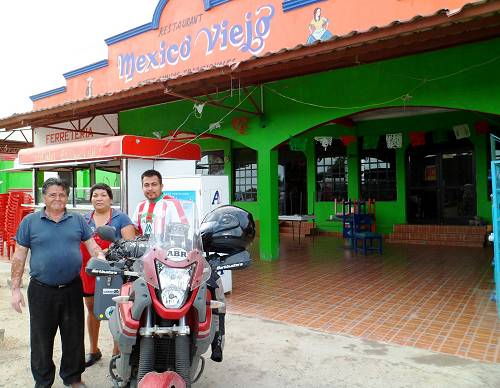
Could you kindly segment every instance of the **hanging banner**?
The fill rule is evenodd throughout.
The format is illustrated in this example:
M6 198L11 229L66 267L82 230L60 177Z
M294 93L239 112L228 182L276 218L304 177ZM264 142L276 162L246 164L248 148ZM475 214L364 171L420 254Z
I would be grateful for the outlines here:
M413 146L418 146L425 145L426 141L425 136L426 136L425 132L410 132L409 134L410 140L410 144Z
M475 123L475 129L477 134L482 134L480 135L487 134L488 134L490 130L489 128L489 124L487 120L482 120Z
M466 124L461 124L463 125L458 125L453 127L453 130L455 134L456 140L470 137L470 130L468 125Z
M347 135L345 136L341 136L341 140L344 145L347 146L356 142L357 137L353 135Z
M387 148L390 149L402 148L402 133L397 133L395 134L387 134L386 137Z

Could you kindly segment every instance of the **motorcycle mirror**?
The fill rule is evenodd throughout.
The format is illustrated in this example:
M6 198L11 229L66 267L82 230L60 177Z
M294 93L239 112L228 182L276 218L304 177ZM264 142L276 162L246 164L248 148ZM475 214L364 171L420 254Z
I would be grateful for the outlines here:
M116 235L115 228L112 227L108 225L104 225L97 228L97 233L100 238L107 241L113 242L117 240Z

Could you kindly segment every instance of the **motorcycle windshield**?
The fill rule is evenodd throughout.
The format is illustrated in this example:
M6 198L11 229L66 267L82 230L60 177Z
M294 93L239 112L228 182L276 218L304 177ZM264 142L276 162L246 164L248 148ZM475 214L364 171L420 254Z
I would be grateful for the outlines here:
M204 257L199 229L198 209L193 201L183 201L171 199L164 200L163 211L160 215L154 215L150 221L149 229L150 233L144 255L134 263L134 271L143 274L143 278L152 286L159 289L193 290L210 279L211 271L210 266Z

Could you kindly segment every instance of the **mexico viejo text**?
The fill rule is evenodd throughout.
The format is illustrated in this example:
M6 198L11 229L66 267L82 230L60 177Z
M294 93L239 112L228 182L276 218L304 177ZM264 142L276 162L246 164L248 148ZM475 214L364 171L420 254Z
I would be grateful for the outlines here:
M119 78L127 82L133 80L135 74L148 72L153 69L160 69L166 66L175 66L181 61L185 62L190 59L192 51L199 47L203 47L207 56L212 54L216 50L225 51L230 45L244 52L248 52L253 55L257 55L264 50L266 40L269 36L271 31L271 22L276 10L272 5L265 5L256 9L255 13L249 12L245 13L243 24L232 24L227 20L202 28L194 36L185 35L180 42L173 43L162 39L157 50L138 54L134 51L118 55L117 61L119 74Z

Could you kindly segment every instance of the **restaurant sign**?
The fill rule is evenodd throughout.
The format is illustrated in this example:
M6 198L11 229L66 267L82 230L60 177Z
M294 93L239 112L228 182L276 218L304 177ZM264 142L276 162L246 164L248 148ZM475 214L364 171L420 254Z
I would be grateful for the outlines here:
M365 32L375 27L384 27L395 21L410 20L417 15L432 15L441 9L455 10L461 8L469 0L442 0L424 1L402 0L381 0L369 2L346 0L229 0L222 1L196 0L160 0L154 14L152 22L126 31L107 39L108 57L102 61L65 73L66 86L32 96L35 109L39 109L91 97L124 90L146 82L173 79L216 67L235 66L244 61L304 45L327 41L335 37L349 36L352 31ZM52 142L66 141L66 135L48 139Z
M193 50L201 50L206 56L217 55L226 50L231 46L242 52L257 56L265 49L266 41L270 34L272 20L275 14L275 9L273 5L269 4L258 7L254 12L246 12L241 21L233 23L227 19L199 29L193 33L186 34L177 42L171 42L165 39L160 40L158 47L154 50L147 52L132 51L118 55L119 78L127 82L131 81L136 73L143 73L155 69L160 69L166 66L174 66L180 62L189 62ZM176 26L163 31L163 32L176 30ZM186 20L193 20L201 14Z

